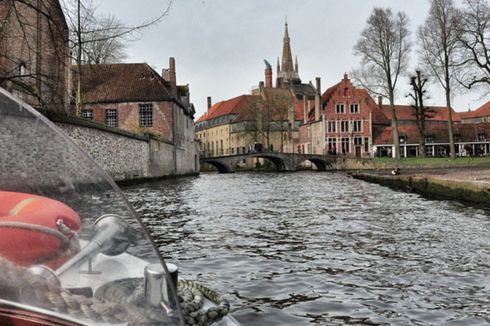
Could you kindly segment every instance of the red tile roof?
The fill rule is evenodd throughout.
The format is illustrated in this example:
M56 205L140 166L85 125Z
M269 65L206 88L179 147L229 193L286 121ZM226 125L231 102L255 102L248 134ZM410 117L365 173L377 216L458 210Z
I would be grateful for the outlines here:
M447 107L433 106L429 106L427 113L427 120L434 121L447 121L448 115ZM413 107L408 105L395 105L397 120L416 120L415 111ZM390 105L382 105L381 109L388 120L391 120L391 112ZM452 115L453 122L460 122L461 120L459 113L453 110Z
M197 119L195 123L198 123L209 120L219 117L234 114L238 115L243 108L247 107L257 100L260 100L260 96L250 95L242 95L237 97L227 100L215 103L207 112Z
M84 103L108 103L150 101L166 101L172 99L168 83L154 70L146 63L138 64L109 64L87 65L82 65L82 91Z
M475 118L486 117L490 116L490 101L487 102L480 107L474 111L460 112L461 119L468 119Z

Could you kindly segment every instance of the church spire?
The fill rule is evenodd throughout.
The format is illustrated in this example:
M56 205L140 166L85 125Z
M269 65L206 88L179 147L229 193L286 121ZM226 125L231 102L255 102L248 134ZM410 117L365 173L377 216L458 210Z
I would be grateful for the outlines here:
M285 25L285 29L283 43L282 59L282 63L281 70L284 72L290 72L294 71L293 64L291 49L290 44L290 39L288 29L288 25L286 21Z
M288 28L288 24L286 21L285 25L281 63L280 69L277 75L284 83L292 83L301 82L298 73L298 68L297 57L296 59L296 63L294 66L293 61L291 47L290 42L290 38Z

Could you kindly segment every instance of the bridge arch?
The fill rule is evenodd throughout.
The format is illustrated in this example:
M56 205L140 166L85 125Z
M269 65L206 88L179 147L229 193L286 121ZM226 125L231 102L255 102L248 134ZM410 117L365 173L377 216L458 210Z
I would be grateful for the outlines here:
M215 160L207 160L204 162L213 166L217 169L219 173L230 173L234 172L234 171L233 167L231 167L225 163L221 161Z
M255 154L250 154L245 157L248 158L262 158L267 160L273 163L276 168L278 172L282 172L291 170L290 168L285 161L285 160L280 157L276 155L264 153L257 153ZM241 157L240 159L236 160L233 164L233 168L234 168L245 158Z
M314 164L318 171L326 171L331 168L332 168L332 163L326 160L319 158L311 157L307 157L309 158L305 158L299 161L296 168L300 166L303 162L308 161Z

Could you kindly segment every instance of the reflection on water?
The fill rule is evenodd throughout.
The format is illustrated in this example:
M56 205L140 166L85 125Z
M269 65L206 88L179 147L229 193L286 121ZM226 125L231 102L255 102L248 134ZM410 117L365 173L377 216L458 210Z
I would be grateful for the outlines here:
M123 189L151 229L164 257L178 264L183 278L196 279L227 295L236 309L234 316L244 325L334 325L339 324L372 325L487 325L490 321L490 219L485 211L446 201L430 201L413 194L402 193L353 179L343 174L302 172L290 174L239 173L225 175L204 173L200 177L151 183Z

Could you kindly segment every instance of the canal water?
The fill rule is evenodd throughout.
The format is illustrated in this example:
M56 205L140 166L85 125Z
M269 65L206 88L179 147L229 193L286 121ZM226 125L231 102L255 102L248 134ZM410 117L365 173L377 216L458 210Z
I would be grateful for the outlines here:
M232 303L235 317L244 325L388 325L489 325L490 318L490 214L483 210L447 201L432 201L413 194L399 192L351 178L341 173L298 172L285 174L269 173L203 174L197 177L151 183L124 188L125 193L150 228L165 258L179 266L181 278L197 280L226 295Z

